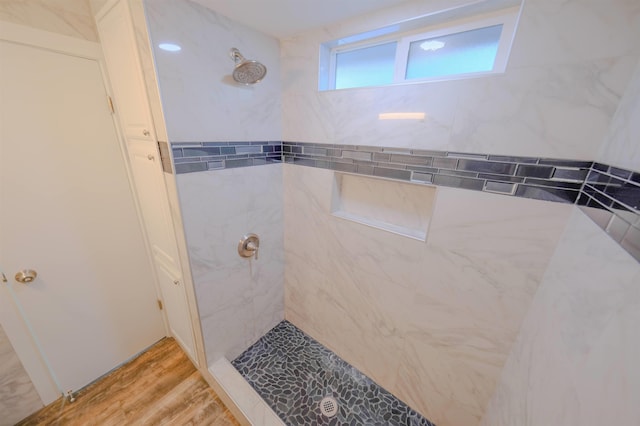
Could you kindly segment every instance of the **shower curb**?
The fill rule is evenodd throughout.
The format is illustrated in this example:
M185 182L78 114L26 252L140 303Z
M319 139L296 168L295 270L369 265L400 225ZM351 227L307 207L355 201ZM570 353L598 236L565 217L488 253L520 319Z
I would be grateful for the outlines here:
M209 366L208 371L218 386L231 402L238 409L249 424L257 426L287 426L233 366L226 358L222 358Z

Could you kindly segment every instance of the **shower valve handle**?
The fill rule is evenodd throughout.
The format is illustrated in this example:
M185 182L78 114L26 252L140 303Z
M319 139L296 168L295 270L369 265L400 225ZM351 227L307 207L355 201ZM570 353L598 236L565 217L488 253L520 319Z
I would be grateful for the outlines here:
M238 245L238 252L241 257L248 258L253 257L258 261L258 254L260 242L259 243L259 238L256 234L250 233L243 236Z
M258 260L258 254L259 246L250 241L247 245L247 249L251 251L253 251L255 260Z

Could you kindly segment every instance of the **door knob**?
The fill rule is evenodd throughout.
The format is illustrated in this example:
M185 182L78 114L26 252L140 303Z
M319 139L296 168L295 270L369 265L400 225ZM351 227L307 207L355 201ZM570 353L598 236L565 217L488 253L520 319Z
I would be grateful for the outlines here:
M25 269L18 272L15 276L16 281L26 284L30 283L35 280L37 276L37 272L34 270L29 269Z
M255 259L258 260L259 238L256 234L250 233L243 236L238 245L238 252L241 257L248 258L254 256Z
M150 137L150 133L149 130L144 129L143 131L143 135L148 137L149 135Z

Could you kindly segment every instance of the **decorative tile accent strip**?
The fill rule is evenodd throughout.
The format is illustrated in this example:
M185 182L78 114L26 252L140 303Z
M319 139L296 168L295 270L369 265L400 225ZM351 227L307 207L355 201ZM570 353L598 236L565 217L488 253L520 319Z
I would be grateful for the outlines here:
M598 163L594 163L585 181L578 203L586 214L636 259L640 262L640 173L622 169Z
M282 161L282 141L260 141L256 142L215 142L171 143L176 174L196 172L229 168L244 167L278 163Z
M266 334L257 342L232 362L234 366L286 424L299 426L308 425L409 425L435 426L433 424L329 350L287 321L283 321ZM323 416L318 405L325 396L331 396L337 400L338 410L336 415L330 418Z
M593 162L530 157L496 156L492 155L382 147L318 144L294 142L283 142L283 160L288 163L331 169L338 171L370 175L421 183L445 186L566 203L574 203Z
M640 261L640 173L588 161L509 156L355 145L271 141L267 142L204 142L171 144L176 174L240 167L246 167L280 162L420 183L452 187L555 202L578 203L589 216L634 257ZM170 173L170 164L165 161L166 153L160 144L164 170Z

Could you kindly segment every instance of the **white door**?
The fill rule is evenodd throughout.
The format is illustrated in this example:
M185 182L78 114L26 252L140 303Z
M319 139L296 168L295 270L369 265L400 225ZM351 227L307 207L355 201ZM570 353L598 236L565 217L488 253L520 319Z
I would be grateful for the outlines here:
M156 267L159 283L161 287L166 306L166 312L171 333L188 355L195 361L196 355L194 351L194 338L189 314L185 309L187 306L186 294L183 281L180 274L171 266L156 260Z
M60 391L79 389L165 336L162 318L157 303L152 270L146 251L122 153L108 107L102 73L98 60L0 40L0 264L10 281L0 284L0 317L13 324L13 316L21 317ZM37 270L38 278L29 284L20 284L13 279L13 273L26 268Z
M104 7L107 11L101 11L96 20L110 78L118 102L116 107L127 139L134 138L155 142L155 138L144 80L140 67L140 63L135 43L135 36L130 13L126 1L111 2Z
M194 331L184 282L180 273L181 268L162 167L155 136L148 99L136 43L131 14L126 0L108 2L97 14L96 20L110 80L115 94L115 108L125 134L128 154L141 212L144 220L147 237L153 253L154 265L166 310L167 323L172 334L197 366Z
M165 189L162 169L158 152L155 146L147 142L130 140L127 145L134 182L145 223L148 237L153 253L154 263L166 310L167 320L171 332L192 360L196 359L193 331L183 281L177 267L177 246L174 235L171 231L171 219Z

